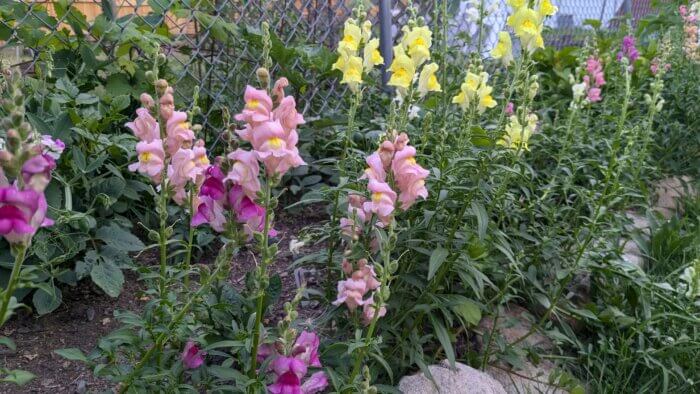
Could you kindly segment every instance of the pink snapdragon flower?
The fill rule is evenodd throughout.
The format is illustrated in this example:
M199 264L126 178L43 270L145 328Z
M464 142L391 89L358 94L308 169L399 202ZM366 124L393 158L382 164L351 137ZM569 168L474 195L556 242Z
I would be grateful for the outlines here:
M233 163L229 172L225 178L242 187L245 193L250 199L255 200L261 187L259 179L259 166L255 152L238 149L227 156Z
M371 212L376 214L381 222L386 225L391 222L391 215L393 212L397 196L396 194L387 183L378 181L373 179L370 179L368 186L371 196L370 201L364 203L364 207L365 211Z
M306 123L303 116L297 112L295 99L291 96L285 96L279 103L273 112L274 114L274 118L279 121L282 126L287 133L297 129L298 125Z
M364 179L375 180L379 182L385 182L387 176L384 164L383 165L382 154L379 152L374 152L366 158L366 162L368 165L360 179ZM392 154L393 157L393 151Z
M126 123L125 126L130 129L133 133L140 141L151 142L156 139L160 139L160 131L159 124L151 114L149 110L145 108L138 108L136 111L137 117L131 122Z
M297 358L303 361L308 366L320 368L322 367L319 356L319 352L320 338L313 332L304 331L298 336L291 353Z
M41 144L43 148L43 154L47 155L56 161L59 159L62 153L65 149L65 143L59 139L55 139L49 135L42 135L41 140Z
M359 306L363 305L365 301L362 299L368 290L366 281L363 280L347 279L338 282L337 288L338 292L338 297L333 303L333 305L339 305L345 303L348 308L353 311Z
M367 291L375 290L380 287L380 283L377 279L376 274L372 265L368 264L367 259L360 259L357 264L358 265L358 269L351 273L351 278L354 280L360 280L365 282L365 287Z
M416 201L418 197L427 198L428 192L425 186L425 180L430 173L417 163L415 158L416 152L414 147L408 146L396 153L392 162L392 170L394 174L395 181L400 191L399 201L401 202L401 209L406 210Z
M22 178L26 186L38 192L43 192L48 185L51 179L51 173L56 167L56 162L52 157L46 154L39 154L24 162L21 169Z
M259 160L265 164L266 171L268 175L283 174L293 167L306 164L299 155L296 145L298 138L296 131L286 132L279 121L268 121L256 126L253 130L252 143Z
M171 165L169 169L169 178L172 184L179 186L183 186L191 181L195 181L200 169L197 166L195 159L195 152L191 149L179 149L172 157Z
M19 190L15 185L8 186L0 187L0 233L10 244L23 243L27 243L40 227L46 227L52 225L53 221L45 216L48 208L44 194L31 189Z
M595 57L591 56L586 61L586 74L583 78L584 83L587 91L586 96L589 102L593 103L601 101L602 97L602 88L606 83L604 76L604 73L601 61Z
M199 195L202 196L208 196L216 200L223 200L226 194L226 189L224 184L225 180L224 174L218 165L213 165L208 167L205 173L205 178L200 188Z
M271 366L277 377L274 383L268 387L268 391L273 394L302 394L303 392L301 388L301 380L306 374L308 369L306 364L302 361L294 357L280 356L272 361Z
M515 113L515 107L513 102L508 102L505 109L505 115L509 117Z
M273 105L272 100L265 90L256 89L249 85L246 88L244 95L245 106L242 112L234 116L236 120L247 123L254 127L259 123L271 120L271 113Z
M283 99L285 98L285 94L284 90L288 85L289 87L289 82L287 78L281 77L276 81L272 90L273 95L275 99L275 102L278 103Z
M149 142L141 141L136 145L136 149L138 157L138 162L130 164L128 167L130 171L135 172L137 171L151 178L154 183L160 183L165 159L165 153L160 139L156 139Z
M204 358L207 353L199 349L196 344L192 341L188 341L185 346L183 353L181 355L181 360L185 369L195 369L201 366L204 362Z
M266 212L264 207L258 205L244 193L243 188L239 185L233 185L230 190L228 197L229 205L233 210L239 223L245 224L244 230L251 239L254 232L260 232L264 230L264 221ZM276 229L270 228L269 235L273 237L277 235Z
M366 300L363 306L362 317L362 323L366 326L370 325L373 319L376 312L376 308L372 296L367 300ZM379 308L378 317L384 317L387 311L385 305Z
M198 140L195 145L192 149L194 156L194 160L197 171L199 175L203 175L210 166L210 161L207 155L207 151L204 145L204 140Z
M206 223L213 229L218 232L224 232L227 222L224 208L221 201L215 199L209 196L198 196L198 205L195 212L192 216L190 226L195 227Z
M174 156L179 149L184 148L191 148L195 137L193 132L190 128L188 121L187 123L188 116L186 112L178 111L174 111L167 120L166 127L166 132L167 136L165 142L165 147L168 154Z

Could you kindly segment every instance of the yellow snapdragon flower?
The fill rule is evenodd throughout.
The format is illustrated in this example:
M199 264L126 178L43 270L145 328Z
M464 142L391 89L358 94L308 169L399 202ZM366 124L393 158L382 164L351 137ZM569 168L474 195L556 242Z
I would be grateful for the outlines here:
M483 83L481 87L478 89L477 94L479 100L477 109L479 113L483 113L487 109L495 107L497 103L493 98L491 94L494 88Z
M369 20L365 20L362 25L362 38L365 43L369 42L371 38L371 31L372 25L370 21Z
M512 115L510 118L509 123L506 127L506 132L497 143L502 146L508 147L515 150L521 149L529 151L528 141L531 136L536 130L538 118L534 113L527 116L527 123L525 126L521 125L516 115Z
M418 90L421 97L424 97L427 93L432 92L441 92L441 86L439 83L435 74L439 67L436 63L431 63L424 66L419 76L418 86Z
M498 42L492 50L490 55L495 59L500 59L501 63L506 67L510 65L514 59L512 51L512 43L511 38L509 33L505 31L498 32Z
M543 18L554 15L558 11L558 7L554 6L551 2L550 0L541 0L538 5L538 15L539 13L541 19L545 19Z
M528 2L528 0L507 0L507 4L513 8L513 9L517 9L526 6Z
M369 40L366 44L363 51L364 62L364 66L365 72L369 72L374 66L384 64L384 60L378 48L380 43L378 39L374 38Z
M415 73L415 66L413 60L406 55L402 46L397 44L394 48L394 59L389 69L392 73L391 77L387 85L408 89L412 83Z
M421 27L405 28L404 33L401 43L408 54L414 62L415 67L418 67L426 61L430 59L430 48L432 44L432 33L427 26L419 26Z
M521 41L522 46L530 53L539 48L543 48L544 44L543 39L541 34L543 29L543 20L537 12L530 8L526 7L521 7L508 17L507 22L508 26L512 27L516 35Z
M362 38L362 32L360 27L356 23L353 19L349 19L345 21L343 37L338 45L338 52L342 54L343 52L352 54L354 55L358 49L360 45Z
M363 61L360 57L346 54L341 54L336 62L332 67L332 69L341 71L343 73L343 77L340 84L348 84L354 91L362 82Z

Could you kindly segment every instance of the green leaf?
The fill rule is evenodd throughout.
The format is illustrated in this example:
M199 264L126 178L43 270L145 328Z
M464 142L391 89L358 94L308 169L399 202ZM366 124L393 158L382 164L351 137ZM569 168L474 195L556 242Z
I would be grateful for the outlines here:
M141 251L145 246L138 238L126 230L113 223L107 226L100 227L96 232L95 238L103 241L108 245L121 250L129 252Z
M484 240L487 231L489 220L486 210L482 204L476 201L472 201L471 205L472 211L477 218L477 222L478 234L480 240Z
M0 345L4 346L14 351L15 349L16 351L16 345L12 339L8 337L0 336Z
M39 315L43 315L51 312L58 308L62 301L62 295L61 290L52 285L49 285L38 290L34 293L32 301L36 310Z
M22 370L12 370L7 372L7 375L6 375L0 379L0 382L6 382L13 383L17 385L21 386L29 382L35 378L35 375L30 372Z
M449 253L445 248L439 246L432 252L429 261L428 280L431 280L437 271L446 259Z
M87 362L88 360L81 350L77 348L66 348L62 349L54 350L54 354L55 353L64 358L70 360Z
M472 325L476 325L480 322L481 318L481 311L477 304L468 299L464 299L458 304L452 306L452 309L468 323Z
M98 285L103 291L111 297L117 297L121 292L124 281L124 277L120 268L110 261L102 261L91 268L90 275L94 283Z
M436 336L444 350L446 356L452 367L456 366L455 365L455 355L450 338L449 334L447 330L441 321L431 314L431 321L434 328Z
M225 380L245 381L245 376L238 371L233 368L229 368L223 367L219 365L212 365L207 367L207 371L217 378Z
M91 94L85 93L81 93L76 97L75 101L77 105L86 105L98 103L99 99L97 96Z

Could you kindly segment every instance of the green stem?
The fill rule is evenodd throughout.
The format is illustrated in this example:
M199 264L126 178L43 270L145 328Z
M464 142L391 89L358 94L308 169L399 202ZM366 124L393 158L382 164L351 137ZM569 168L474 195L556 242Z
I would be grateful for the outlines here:
M185 305L183 305L179 312L168 325L166 331L161 333L156 339L153 346L143 355L141 359L134 367L132 371L121 385L119 392L124 393L128 391L135 377L156 352L159 354L166 342L171 336L171 332L176 325L181 321L192 306L195 301L199 299L204 292L208 289L212 281L216 279L220 270L229 264L232 254L232 249L233 243L227 243L223 248L217 259L217 265L215 269L212 273L202 285L198 291L191 297Z
M605 175L603 184L604 188L603 193L598 200L586 238L580 246L571 269L561 283L555 295L550 301L550 305L537 323L533 325L525 334L508 345L513 346L523 341L529 337L542 327L557 306L559 301L563 295L566 288L573 278L583 256L588 247L593 240L598 226L602 208L617 187L620 172L615 170L617 166L617 155L621 145L621 140L627 115L631 92L631 76L628 69L625 70L625 94L622 111L618 121L616 133L613 141L610 160ZM576 230L573 239L578 239L581 230Z
M386 301L381 294L381 290L388 287L390 279L391 253L393 248L394 226L393 221L389 226L388 236L386 246L382 252L383 262L380 286L377 291L379 296L374 309L374 314L366 335L364 346L358 350L353 369L348 381L352 383L360 372L361 367L366 355L367 350L371 344L379 317L380 310L385 305Z
M260 245L261 253L261 265L259 269L258 285L261 287L258 289L256 310L255 325L253 329L253 340L251 352L251 357L250 368L248 374L250 378L255 378L257 374L257 357L260 340L262 316L264 311L265 288L259 284L266 279L267 275L266 269L270 259L268 245L272 211L271 202L272 180L268 178L266 182L266 187L264 199L265 210L265 215L262 244Z
M9 319L8 315L6 319L6 314L19 277L19 274L25 258L27 247L26 245L21 245L16 248L15 260L7 286L3 294L2 306L0 304L0 328Z
M189 288L189 284L190 278L189 271L191 264L192 252L194 237L196 229L191 224L192 219L195 214L194 196L197 192L196 187L193 187L189 194L190 219L188 239L186 257L183 266L183 268L186 273L184 280L185 289Z
M160 218L159 235L160 264L159 269L159 291L161 299L161 303L164 304L167 297L166 292L167 282L166 284L167 264L167 237L166 233L167 221L167 201L166 182L164 177L161 183L160 208L161 212L159 214Z

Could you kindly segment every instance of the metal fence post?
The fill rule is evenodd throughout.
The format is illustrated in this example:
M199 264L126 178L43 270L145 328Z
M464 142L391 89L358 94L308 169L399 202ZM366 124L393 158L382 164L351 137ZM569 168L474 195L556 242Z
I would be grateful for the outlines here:
M382 83L386 89L389 78L388 68L392 61L393 51L392 28L391 7L390 0L379 0L379 12L380 34L380 48L381 54L384 60L384 64L382 68Z

